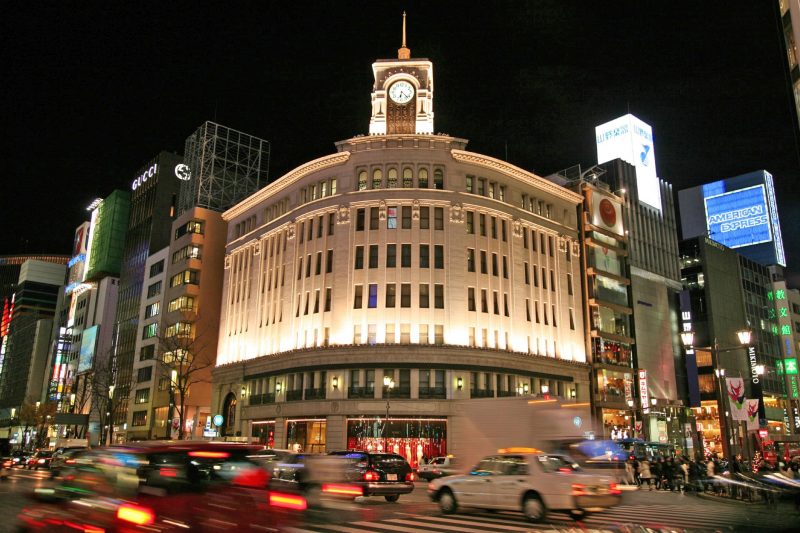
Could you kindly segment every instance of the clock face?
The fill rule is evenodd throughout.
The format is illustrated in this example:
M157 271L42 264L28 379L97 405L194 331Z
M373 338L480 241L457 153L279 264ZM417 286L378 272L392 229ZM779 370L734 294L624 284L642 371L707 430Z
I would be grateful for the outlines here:
M415 90L412 84L406 81L401 80L392 85L389 90L389 96L394 103L401 104L406 104L414 97Z

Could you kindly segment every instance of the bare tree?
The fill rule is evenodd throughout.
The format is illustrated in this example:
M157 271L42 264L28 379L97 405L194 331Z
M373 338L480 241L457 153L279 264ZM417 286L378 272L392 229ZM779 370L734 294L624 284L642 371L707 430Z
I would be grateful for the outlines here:
M211 369L216 361L216 329L206 328L202 331L197 331L198 324L202 324L196 312L182 311L179 320L164 328L158 337L159 347L158 366L161 377L168 380L170 403L174 411L167 424L172 424L172 418L177 417L179 421L178 440L185 439L186 401L192 386L211 381Z
M120 384L115 382L111 353L106 356L95 360L92 374L88 384L88 394L91 405L90 410L96 413L101 429L101 443L113 443L113 427L115 416L119 411L121 406L126 399L114 394L115 390Z
M48 401L43 403L26 400L20 407L19 420L25 426L23 434L26 434L30 428L35 428L36 432L36 436L33 442L33 447L38 448L47 447L47 443L49 428L54 421L54 416L56 412L57 403Z

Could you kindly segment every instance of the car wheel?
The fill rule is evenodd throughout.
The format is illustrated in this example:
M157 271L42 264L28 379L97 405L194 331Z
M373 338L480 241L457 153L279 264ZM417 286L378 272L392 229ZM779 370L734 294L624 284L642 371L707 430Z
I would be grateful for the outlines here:
M439 506L441 511L445 514L452 514L456 512L458 508L458 505L454 495L450 489L444 488L440 493L438 499Z
M400 495L394 494L396 495L386 495L385 498L387 502L397 502L399 499Z
M570 517L574 520L577 521L582 519L586 516L586 512L584 510L580 509L574 509L569 512Z
M532 522L540 522L544 520L547 514L545 506L540 497L536 495L530 495L525 498L523 502L523 513L528 520Z

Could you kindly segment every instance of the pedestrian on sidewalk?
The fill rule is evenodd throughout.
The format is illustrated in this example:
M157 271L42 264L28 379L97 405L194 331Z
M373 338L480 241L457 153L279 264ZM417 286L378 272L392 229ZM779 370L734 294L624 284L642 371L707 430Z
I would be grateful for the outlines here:
M652 476L650 468L650 464L645 457L639 464L638 472L640 480L642 484L647 483L650 491L654 490L653 489L652 482Z

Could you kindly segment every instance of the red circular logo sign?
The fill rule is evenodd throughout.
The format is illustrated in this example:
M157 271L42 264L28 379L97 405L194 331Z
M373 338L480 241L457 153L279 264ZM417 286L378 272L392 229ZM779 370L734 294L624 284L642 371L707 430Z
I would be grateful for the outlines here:
M609 227L613 227L616 225L617 219L616 209L611 201L607 199L602 199L599 204L599 210L600 216L604 224Z

